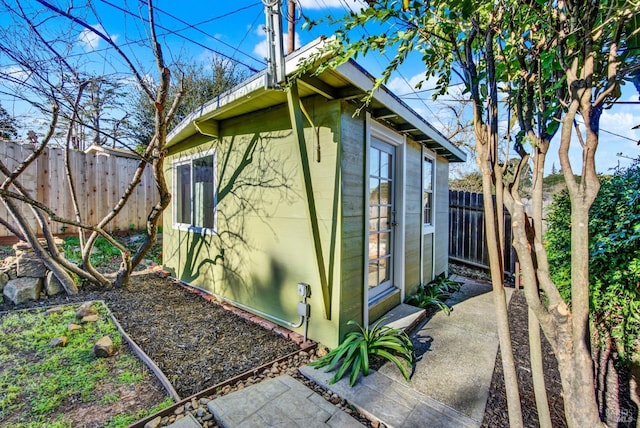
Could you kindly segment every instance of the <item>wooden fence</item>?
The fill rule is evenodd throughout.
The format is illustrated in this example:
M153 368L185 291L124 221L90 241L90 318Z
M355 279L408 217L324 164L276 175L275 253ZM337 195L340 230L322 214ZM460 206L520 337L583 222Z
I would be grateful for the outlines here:
M484 219L483 194L451 190L449 194L449 259L454 261L468 264L477 267L488 269L489 265L486 245ZM505 274L512 275L516 272L516 258L515 251L512 246L511 218L505 210L505 253L504 258Z
M128 157L71 151L69 159L70 167L78 198L82 222L96 225L115 205L124 193L138 165L138 160ZM32 197L49 207L62 218L75 219L74 212L65 170L65 153L62 148L48 148L24 171L19 180ZM151 168L147 168L140 183L123 209L112 221L106 229L111 232L122 230L146 228L146 218L151 208L158 201L158 193L153 181ZM33 152L33 146L0 141L0 158L11 171ZM70 233L76 229L56 222L48 221L54 234ZM33 228L39 232L35 218L30 208L21 202L21 209ZM4 205L0 203L0 216L12 224L16 224ZM5 227L0 226L0 237L13 236Z

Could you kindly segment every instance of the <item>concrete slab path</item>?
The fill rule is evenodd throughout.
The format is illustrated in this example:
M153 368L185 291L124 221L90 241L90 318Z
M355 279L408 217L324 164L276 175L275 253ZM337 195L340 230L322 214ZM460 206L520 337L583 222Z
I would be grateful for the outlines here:
M498 341L494 299L490 284L453 277L464 282L462 289L448 303L454 308L449 317L441 310L415 331L411 337L418 342L416 347L417 361L410 382L406 382L398 369L391 363L385 364L378 372L366 377L361 376L354 387L350 388L346 377L332 386L328 382L333 374L307 367L302 368L303 374L349 401L365 413L375 417L390 427L480 427L484 413L498 348ZM507 289L507 299L511 290Z
M332 404L297 380L288 375L285 375L262 382L208 402L209 409L219 423L226 428L238 427L249 428L277 427L286 428L313 428L318 427L351 428L363 427L358 421Z

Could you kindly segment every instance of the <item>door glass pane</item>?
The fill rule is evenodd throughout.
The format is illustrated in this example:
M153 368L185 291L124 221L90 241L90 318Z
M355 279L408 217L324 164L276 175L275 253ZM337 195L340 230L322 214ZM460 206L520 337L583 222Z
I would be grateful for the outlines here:
M380 283L384 282L389 280L391 276L390 273L390 257L382 258L379 262L379 279Z
M391 176L391 154L384 152L380 152L381 159L380 164L380 176L383 178L390 178Z
M374 148L371 148L370 153L370 175L373 176L380 176L380 151Z
M368 288L372 288L377 286L379 284L378 279L378 267L377 262L370 262L369 266L368 267Z
M391 226L391 208L390 206L386 206L384 207L380 207L380 224L379 228L382 229L389 229Z
M388 181L382 181L379 186L380 204L389 204L390 198L389 192L390 188L390 182Z
M375 259L379 257L379 235L377 234L373 234L369 236L369 260Z
M380 180L375 178L371 178L370 181L370 204L372 205L381 203L380 202Z
M378 256L376 257L383 257L389 255L391 250L390 245L390 234L391 233L388 232L384 233L380 233L378 242L379 244Z
M380 209L376 206L371 206L370 209L369 227L369 231L377 231L380 226L379 220Z

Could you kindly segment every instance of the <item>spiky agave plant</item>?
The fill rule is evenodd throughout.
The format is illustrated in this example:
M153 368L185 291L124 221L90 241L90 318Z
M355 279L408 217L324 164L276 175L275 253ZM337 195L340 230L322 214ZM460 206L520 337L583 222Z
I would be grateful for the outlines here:
M382 325L384 319L380 319L369 328L362 327L359 323L352 320L348 321L348 325L356 325L359 330L348 333L342 343L326 355L312 362L310 366L318 368L327 367L326 372L333 370L340 365L340 367L330 381L331 385L339 380L351 369L350 378L350 386L353 386L361 370L366 377L369 373L369 355L377 355L394 363L399 369L407 381L409 380L409 370L413 363L413 344L405 333L397 329Z

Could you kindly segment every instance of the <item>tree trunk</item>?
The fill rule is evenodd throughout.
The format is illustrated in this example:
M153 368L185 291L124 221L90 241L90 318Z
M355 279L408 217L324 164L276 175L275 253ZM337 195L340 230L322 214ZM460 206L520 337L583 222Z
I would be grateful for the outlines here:
M543 357L541 342L540 326L534 312L530 308L528 311L528 325L531 369L534 390L539 423L540 428L551 428L552 426L544 376Z

